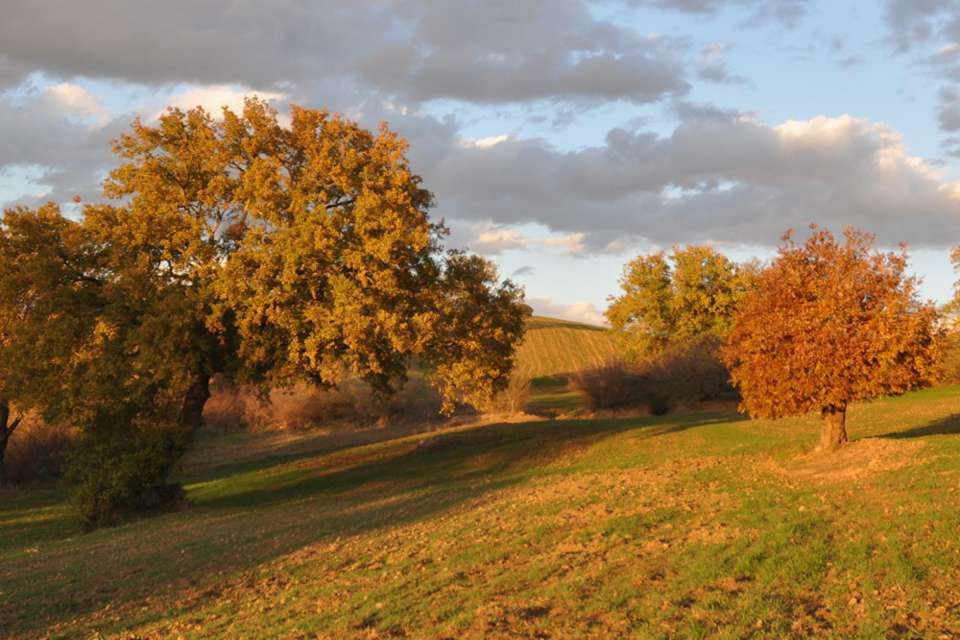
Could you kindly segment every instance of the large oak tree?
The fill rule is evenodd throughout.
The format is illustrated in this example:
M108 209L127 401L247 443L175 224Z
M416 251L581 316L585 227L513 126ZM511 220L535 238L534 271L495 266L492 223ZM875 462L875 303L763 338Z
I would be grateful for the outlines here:
M239 115L226 108L218 119L200 109L168 111L153 125L138 121L113 146L122 163L105 180L104 193L114 203L87 205L79 222L64 217L55 206L5 213L5 268L0 271L0 293L16 293L0 301L1 337L20 349L2 349L0 367L16 373L4 389L19 406L38 406L50 415L76 421L82 432L73 466L87 486L93 521L117 507L158 503L165 497L162 484L200 421L214 373L265 386L283 386L303 379L330 386L348 377L364 379L377 393L388 394L400 387L415 362L444 394L445 409L492 395L507 383L528 310L516 285L500 281L492 265L478 257L443 251L444 228L427 215L434 200L406 160L406 142L383 126L376 133L326 111L293 107L288 127L266 103L251 99ZM103 503L99 496L120 493L125 504ZM18 286L33 281L25 301ZM133 491L126 483L131 478L145 487Z
M819 450L833 450L847 441L845 414L851 402L898 394L932 383L941 349L934 305L918 300L916 278L906 275L907 253L874 251L872 236L850 228L844 231L844 242L839 242L831 232L815 228L804 244L795 243L788 233L773 263L759 275L755 289L742 300L726 342L723 356L742 395L743 406L752 416L778 418L818 411L824 417Z

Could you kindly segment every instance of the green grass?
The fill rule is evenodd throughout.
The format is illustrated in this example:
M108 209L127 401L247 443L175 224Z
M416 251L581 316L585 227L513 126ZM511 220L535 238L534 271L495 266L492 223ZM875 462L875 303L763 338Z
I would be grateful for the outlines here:
M30 489L0 494L0 637L159 637L290 638L447 637L825 638L958 637L960 625L960 388L942 388L854 407L849 416L852 446L827 469L799 455L817 440L815 418L767 422L717 412L597 421L561 420L468 428L332 450L320 438L278 441L269 435L243 434L202 438L185 466L189 507L83 536L57 489Z

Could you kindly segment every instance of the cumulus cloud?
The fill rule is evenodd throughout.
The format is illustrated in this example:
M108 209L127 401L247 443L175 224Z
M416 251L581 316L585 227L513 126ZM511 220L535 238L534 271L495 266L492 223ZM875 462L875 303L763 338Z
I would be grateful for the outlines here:
M563 319L598 326L607 326L607 321L602 311L593 303L585 301L576 302L571 304L559 304L548 298L527 298L526 302L532 307L535 315Z
M109 111L105 108L100 99L84 88L72 83L63 82L48 88L45 92L48 98L58 103L64 110L72 112L82 117L89 117L97 124L105 124L110 118Z
M437 193L441 212L453 217L489 221L496 225L536 222L556 232L584 234L578 240L597 252L624 239L644 239L656 243L712 240L766 246L776 243L784 230L818 222L835 227L851 224L877 233L882 242L906 242L922 246L947 246L960 219L960 186L945 180L933 166L907 153L900 135L888 126L845 115L786 122L773 127L747 116L712 114L683 121L669 136L621 129L610 130L604 145L573 151L560 151L541 139L511 139L487 148L452 146L423 171L428 183Z
M454 244L484 255L494 255L511 250L554 250L566 254L579 254L586 250L585 233L549 234L542 236L530 235L515 227L498 225L487 222L481 223L458 222L457 227L454 232Z
M415 101L449 98L484 104L544 99L575 101L617 99L646 103L688 91L682 64L666 38L642 35L629 28L595 17L588 0L516 0L512 2L401 0L374 3L333 0L281 0L269 3L233 3L227 6L218 0L173 0L168 2L93 0L81 3L64 3L57 0L35 0L6 7L0 29L0 80L5 66L42 70L54 76L110 78L145 84L190 82L200 84L240 84L262 90L279 90L289 82L305 86L329 78L353 81L373 90Z
M20 192L31 203L38 197L63 202L78 194L86 200L99 196L99 184L102 171L113 163L109 140L117 137L129 124L128 118L112 118L97 99L79 86L68 84L58 84L39 91L33 91L20 100L0 99L0 167L8 176L16 176L19 187L6 189L0 196L0 206L12 204L9 200L3 203L4 194Z
M255 91L242 87L226 85L207 85L188 89L176 95L168 101L166 106L187 110L200 106L209 113L219 116L223 107L226 107L237 113L242 112L245 98L254 97L273 102L284 100L288 95L280 92L260 91ZM158 111L156 115L160 115L163 111Z

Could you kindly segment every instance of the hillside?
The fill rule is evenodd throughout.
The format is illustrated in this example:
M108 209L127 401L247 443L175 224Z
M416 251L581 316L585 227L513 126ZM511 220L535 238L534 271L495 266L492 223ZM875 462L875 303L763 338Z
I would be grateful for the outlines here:
M25 490L0 495L0 624L4 637L65 637L380 638L633 637L643 638L956 637L960 634L960 537L960 389L954 386L850 408L849 423L854 443L827 459L799 456L817 440L817 418L751 422L726 412L596 421L552 421L467 428L330 451L321 442L277 441L277 434L205 435L189 458L185 483L190 505L178 511L82 536L57 490Z
M526 336L518 351L516 363L516 372L523 377L534 378L567 374L602 364L616 355L616 347L609 331L605 328L563 320L543 317L532 317L529 322Z

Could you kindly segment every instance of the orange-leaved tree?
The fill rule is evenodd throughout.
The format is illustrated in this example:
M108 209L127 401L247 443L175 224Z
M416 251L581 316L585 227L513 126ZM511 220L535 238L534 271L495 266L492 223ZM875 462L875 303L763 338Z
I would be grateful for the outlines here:
M842 243L830 231L813 226L810 238L802 245L791 240L789 232L771 265L760 274L755 288L741 303L722 353L742 396L742 407L755 417L777 418L819 411L823 418L819 450L834 450L847 441L845 411L852 402L900 394L932 383L942 347L934 304L918 300L916 278L906 274L907 252L883 252L873 249L874 236L851 228L845 229Z

